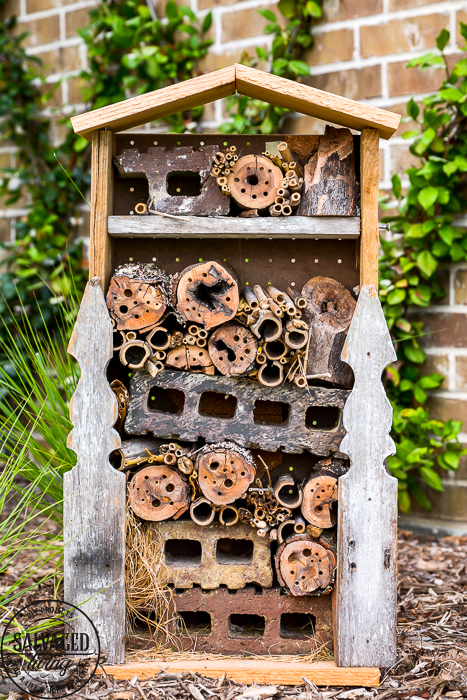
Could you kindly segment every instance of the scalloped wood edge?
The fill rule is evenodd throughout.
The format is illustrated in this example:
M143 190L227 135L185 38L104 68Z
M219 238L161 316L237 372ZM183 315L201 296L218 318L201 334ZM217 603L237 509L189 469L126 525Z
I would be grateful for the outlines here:
M184 660L141 662L128 663L120 666L102 666L107 675L119 680L130 679L137 676L140 680L156 676L161 671L173 673L179 672L186 673L192 671L211 678L219 678L225 673L227 678L244 683L294 685L302 685L305 677L317 686L343 686L378 687L380 683L380 672L378 668L350 668L338 667L334 661L309 663L261 659L247 660L222 657L215 660ZM102 674L101 667L97 673Z
M173 85L88 112L71 118L73 130L89 141L94 130L106 128L114 132L134 128L143 124L238 93L342 126L360 131L369 127L377 129L381 138L389 139L398 127L401 117L395 113L326 92L306 85L238 64L234 65Z

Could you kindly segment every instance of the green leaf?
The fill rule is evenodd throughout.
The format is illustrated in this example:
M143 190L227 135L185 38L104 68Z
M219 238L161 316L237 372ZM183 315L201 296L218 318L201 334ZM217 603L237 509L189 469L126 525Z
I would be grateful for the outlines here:
M278 7L279 10L285 17L290 18L294 17L296 10L296 0L279 0Z
M394 288L387 296L387 301L389 305L394 305L402 303L406 297L406 292L404 289Z
M414 497L418 504L427 511L431 511L432 507L431 503L428 497L421 487L417 484L413 484L408 488L410 488L410 492Z
M394 174L391 181L392 183L392 187L395 198L399 198L401 194L401 189L402 189L400 176L398 174Z
M460 458L459 454L450 450L446 450L443 455L444 461L451 469L455 470L459 467Z
M442 52L446 46L449 41L450 37L450 32L447 30L443 28L440 33L436 39L436 43L438 50Z
M204 18L201 29L203 33L207 32L211 26L212 24L213 19L212 12L209 12Z
M409 494L406 490L399 490L398 495L398 502L400 510L404 513L409 513L411 506L411 502ZM401 482L398 483L401 484Z
M436 201L438 197L438 188L430 186L424 188L419 192L417 197L418 201L425 210L429 209Z
M428 250L424 250L417 255L417 265L424 276L427 278L431 277L436 270L438 266L438 262L432 254Z
M414 120L416 120L419 114L420 110L417 104L412 97L407 104L406 106L407 114Z
M428 467L422 466L419 470L421 476L427 485L434 489L438 491L444 491L443 485L439 476L434 470Z
M292 70L292 71L298 75L310 75L310 67L305 62L297 60L293 60L289 62L289 66Z
M276 16L271 10L265 9L260 9L262 10L258 10L258 13L264 17L266 19L272 22L277 22L277 20Z
M426 359L426 355L424 351L419 346L404 344L404 354L407 360L415 364L423 364Z
M422 376L418 382L418 385L425 389L431 389L438 388L444 381L445 377L434 372L433 374Z
M305 5L303 12L307 16L313 17L317 19L321 18L322 14L322 8L318 3L313 0L308 0Z
M445 88L440 90L440 94L442 98L448 101L453 102L457 102L464 96L462 92L456 88L452 87L448 87L450 88Z
M463 38L467 41L467 24L461 21L460 24L460 32Z

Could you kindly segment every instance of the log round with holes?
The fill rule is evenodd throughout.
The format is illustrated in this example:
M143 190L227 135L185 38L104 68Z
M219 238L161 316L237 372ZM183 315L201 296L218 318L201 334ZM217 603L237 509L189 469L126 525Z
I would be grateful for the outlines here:
M338 483L335 477L318 473L310 478L305 485L303 492L303 498L301 508L302 515L313 526L323 529L334 526L336 522L336 512L335 505L337 501L338 493Z
M254 335L249 329L234 323L230 323L217 328L210 337L208 345L208 352L213 364L224 376L233 377L240 377L246 375L253 368L258 346Z
M217 505L227 505L244 496L248 488L255 478L255 469L252 461L247 458L244 450L238 448L232 443L222 443L218 445L209 445L204 448L198 454L196 466L200 488L203 494L208 500Z
M207 330L233 319L238 309L239 299L238 281L234 271L215 261L208 261L188 267L180 274L177 289L177 309L181 316L187 321L203 325Z
M190 489L185 479L177 470L163 464L150 466L136 473L129 484L129 502L134 514L145 520L154 521L161 521L172 517L177 520L188 508L190 501Z
M294 596L300 596L315 595L325 590L332 583L335 565L335 558L332 552L321 543L313 540L304 535L297 535L288 539L280 545L277 551L275 561L279 583Z
M238 160L228 178L228 186L232 197L242 209L251 209L264 210L273 205L283 178L282 170L264 156L246 155Z
M158 323L166 309L166 298L162 287L156 283L149 283L142 280L116 275L111 280L106 302L111 315L116 321L118 330L143 330Z

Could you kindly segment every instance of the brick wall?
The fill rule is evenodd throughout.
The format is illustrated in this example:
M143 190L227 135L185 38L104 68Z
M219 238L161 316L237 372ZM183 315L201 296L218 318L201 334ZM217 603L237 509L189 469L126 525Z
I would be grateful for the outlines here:
M439 72L404 68L407 61L435 47L435 39L442 27L451 30L451 40L447 52L453 61L459 53L457 27L460 20L467 21L467 0L448 0L441 2L430 0L325 0L324 21L315 29L316 45L305 58L312 67L310 85L404 114L406 101L413 95L420 98L438 86L443 74ZM434 414L443 419L452 418L464 420L463 442L467 439L467 263L444 270L441 275L447 294L446 299L438 306L422 311L430 334L424 339L431 367L446 376L444 390L430 399ZM48 82L53 82L63 73L73 76L85 65L86 56L76 30L86 24L88 9L94 5L93 0L9 0L6 12L14 11L20 18L19 30L30 30L29 50L44 60ZM265 22L256 10L263 7L274 7L274 0L185 0L200 16L212 9L214 18L212 33L214 44L203 64L203 70L213 70L239 60L243 51L266 44L271 40L262 33ZM467 520L467 459L459 472L444 478L445 492L436 497L436 513L441 516ZM394 138L381 144L381 186L389 188L391 175L402 171L413 162L402 136L403 124ZM79 101L78 81L63 82L57 93L56 104L65 104L65 110ZM315 133L323 125L310 118L296 115L288 120L287 129L299 133ZM9 239L12 234L11 224L23 212L19 208L0 213L0 239ZM206 109L206 127L213 130L223 119L223 105L216 103ZM14 163L14 155L6 148L0 148L0 164ZM84 211L81 232L85 233L87 224Z

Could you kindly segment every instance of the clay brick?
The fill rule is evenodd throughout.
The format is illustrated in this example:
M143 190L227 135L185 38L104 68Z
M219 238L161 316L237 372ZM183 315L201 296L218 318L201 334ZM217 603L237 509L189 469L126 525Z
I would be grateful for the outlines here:
M408 9L416 7L422 7L429 4L437 3L440 0L389 0L389 11L395 11L404 9Z
M423 320L424 324L424 335L419 339L421 344L426 347L467 347L467 316L460 313L427 313L419 316L418 320Z
M15 29L15 34L20 34L24 32L29 32L29 36L24 40L24 46L29 47L35 47L57 41L60 37L60 24L58 15L53 16L41 19L30 20L26 22L19 22Z
M77 35L77 31L86 27L89 22L89 9L84 8L84 9L77 10L70 12L68 12L65 16L66 38L75 38Z
M316 75L305 78L303 82L319 89L328 91L332 93L356 100L367 99L381 96L381 66L368 66L360 69L352 69L332 72L320 75Z
M205 592L197 588L179 594L175 591L174 604L177 612L183 616L183 612L188 612L191 617L194 611L204 613L204 619L209 625L209 616L211 621L211 630L205 629L205 633L198 633L196 647L198 651L207 651L214 653L234 654L244 652L255 654L302 654L313 651L318 645L326 645L329 650L332 646L332 624L331 595L315 597L297 597L282 595L279 588L261 589L254 586L249 586L234 593L224 588ZM299 630L309 618L309 614L315 621L314 629L304 633ZM182 637L181 644L189 649L193 642L192 638ZM295 621L295 630L286 624ZM256 630L251 622L259 623ZM257 618L252 620L252 614ZM242 622L246 624L242 629Z
M83 102L82 90L86 85L86 81L82 78L72 78L68 83L68 104L78 104Z
M398 20L393 20L383 24L367 26L362 27L360 31L361 47L361 57L380 56L397 53L430 48L436 46L435 40L442 28L447 28L449 20L446 14L439 13L416 18L409 18Z
M378 14L383 11L383 0L328 0L324 3L323 12L323 19L328 22L337 21Z
M459 466L455 473L455 479L458 480L467 480L467 455L464 455L460 457L460 461ZM464 449L467 445L463 445Z
M457 38L457 44L461 46L465 45L465 40L462 36L460 32L460 22L467 23L467 10L464 9L457 12L456 16Z
M418 93L432 92L438 89L443 79L443 72L433 69L429 69L421 71L419 68L406 68L406 61L389 64L387 68L388 74L389 96L410 95Z
M249 8L226 13L222 15L222 42L224 43L236 40L250 37L259 36L263 33L263 29L270 22L258 13L258 10L264 8ZM282 16L278 11L276 5L268 5L263 9L269 9L275 13L279 21L283 20Z
M55 8L59 8L64 5L69 4L76 0L26 0L26 10L28 15L33 13L51 9Z
M456 363L456 371L455 375L456 379L456 389L461 390L467 390L467 357L463 356L457 356L455 361Z
M1 216L0 221L0 242L9 242L11 239L11 228L10 219ZM0 250L0 256L6 252Z
M426 362L423 366L423 374L437 373L447 378L449 370L449 359L447 355L429 355ZM448 389L448 382L449 381L445 380L441 388Z
M452 483L448 482L449 474L442 469L440 475L444 483L444 492L438 492L428 488L424 488L432 504L431 516L437 517L451 521L454 520L464 522L467 520L467 488L463 487L457 485L455 479ZM413 510L426 516L428 513L416 505ZM441 571L440 578L443 578Z
M436 274L436 281L444 291L444 296L440 299L436 300L436 305L449 305L449 294L450 276L449 269L445 268L439 268Z
M0 9L0 18L4 19L13 16L19 16L21 13L20 0L5 0Z
M209 72L221 69L229 66L235 63L239 63L245 53L251 56L256 56L254 49L248 49L234 48L236 49L225 50L222 54L218 54L211 51L200 62L199 67L202 72ZM259 62L256 67L260 70L267 70L266 62ZM267 49L267 45L259 43L258 45L262 48Z
M341 29L341 30L326 32L314 35L314 47L308 51L303 58L305 62L311 65L329 64L338 61L346 61L352 59L354 47L354 32L350 29Z
M36 56L42 61L43 65L42 72L44 76L59 73L77 70L81 67L80 55L78 46L70 46L43 52L42 52Z
M408 143L403 145L393 146L390 147L390 169L391 175L396 173L400 174L410 167L414 166L419 167L420 163L420 159L410 153Z
M455 272L454 289L455 295L454 300L456 304L467 305L467 270L462 269Z
M464 426L467 426L467 401L455 398L451 399L435 396L428 398L427 405L430 411L430 418L445 422L450 419L455 420L459 420L463 422Z
M39 92L43 95L48 95L47 106L50 107L60 109L63 105L63 101L62 86L57 82L53 82L45 84L39 86Z

